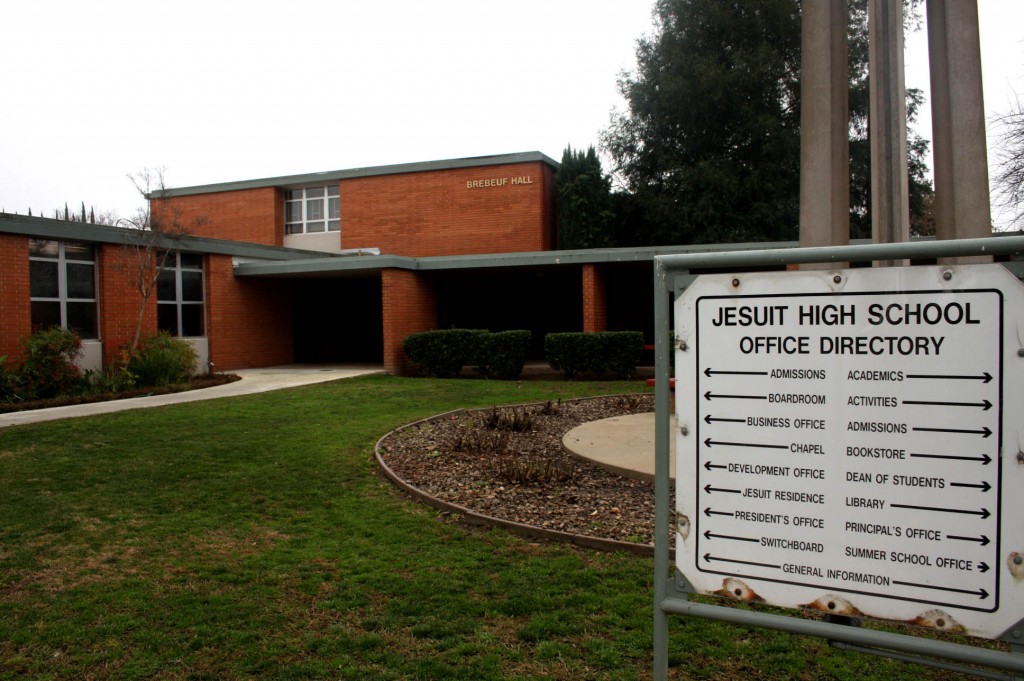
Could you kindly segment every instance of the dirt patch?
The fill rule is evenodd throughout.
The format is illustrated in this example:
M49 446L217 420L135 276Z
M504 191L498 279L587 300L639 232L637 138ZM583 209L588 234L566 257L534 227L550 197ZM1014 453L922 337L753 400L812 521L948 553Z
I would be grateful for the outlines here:
M645 544L653 542L654 508L654 483L619 476L564 452L561 437L582 423L628 414L653 411L654 397L647 394L596 398L569 402L458 412L415 424L390 435L380 443L379 454L388 467L407 483L435 497L485 515L567 533Z

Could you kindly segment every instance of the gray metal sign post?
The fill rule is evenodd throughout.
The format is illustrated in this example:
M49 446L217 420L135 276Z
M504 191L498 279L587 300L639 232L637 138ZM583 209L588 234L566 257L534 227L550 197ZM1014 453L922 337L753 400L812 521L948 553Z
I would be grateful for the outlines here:
M809 263L862 263L1024 253L1024 236L964 240L656 256L655 261L656 474L654 678L668 677L668 615L681 614L825 638L838 647L997 678L1024 678L1024 541L1017 530L1024 508L1024 495L1002 491L1024 473L1024 430L1016 423L1024 405L1024 307L1023 269L1018 263L766 272L763 268ZM689 594L717 594L737 600L913 624L1008 642L1010 653L844 624L692 602ZM669 379L674 352L678 430L671 431ZM678 442L675 509L670 490L670 437ZM670 539L675 536L676 565L670 563Z

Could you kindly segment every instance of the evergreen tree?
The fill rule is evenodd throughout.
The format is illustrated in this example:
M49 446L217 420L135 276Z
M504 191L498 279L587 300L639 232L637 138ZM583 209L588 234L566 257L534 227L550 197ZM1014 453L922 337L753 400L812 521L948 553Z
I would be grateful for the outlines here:
M668 244L796 239L798 235L800 139L800 0L750 0L740 3L717 0L655 0L655 32L638 42L636 72L621 76L618 87L628 103L629 112L615 114L601 141L617 165L615 170L640 205L642 216L632 211L633 224L647 232L636 237L635 243ZM849 46L851 159L851 219L853 235L870 234L870 163L867 142L868 70L867 0L850 0ZM924 180L926 141L910 138L911 206L922 206L931 186ZM905 0L909 18L914 21L919 0Z
M595 150L592 145L585 153L568 147L564 151L560 167L556 175L558 228L558 248L563 249L578 249L607 247L613 245L611 229L613 213L611 203L610 179L604 174Z

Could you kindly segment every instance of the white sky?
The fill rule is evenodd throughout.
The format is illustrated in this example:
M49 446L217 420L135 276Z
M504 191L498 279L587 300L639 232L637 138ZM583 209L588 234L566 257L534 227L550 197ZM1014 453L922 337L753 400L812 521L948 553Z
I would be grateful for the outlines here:
M182 186L350 168L538 150L559 161L564 147L596 145L613 107L624 108L615 88L618 73L634 66L635 40L652 29L652 0L521 0L503 3L474 0L376 0L372 1L312 0L293 5L257 0L179 0L169 3L111 0L35 0L0 4L0 210L49 214L66 203L129 214L141 203L125 175L145 167L166 167L167 186ZM979 0L988 113L1007 111L1015 89L1024 93L1024 0ZM908 86L928 87L924 33L908 37Z

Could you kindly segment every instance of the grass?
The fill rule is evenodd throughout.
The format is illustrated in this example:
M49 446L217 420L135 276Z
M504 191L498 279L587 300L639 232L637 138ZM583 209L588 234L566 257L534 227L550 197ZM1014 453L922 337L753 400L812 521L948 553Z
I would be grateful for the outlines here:
M400 424L450 409L640 390L643 384L418 380L377 376L275 392L0 430L0 679L243 679L634 679L651 677L652 560L537 543L499 531L466 528L404 498L377 475L371 452L377 438ZM695 620L672 620L673 679L948 679L956 675L830 649L818 640Z

